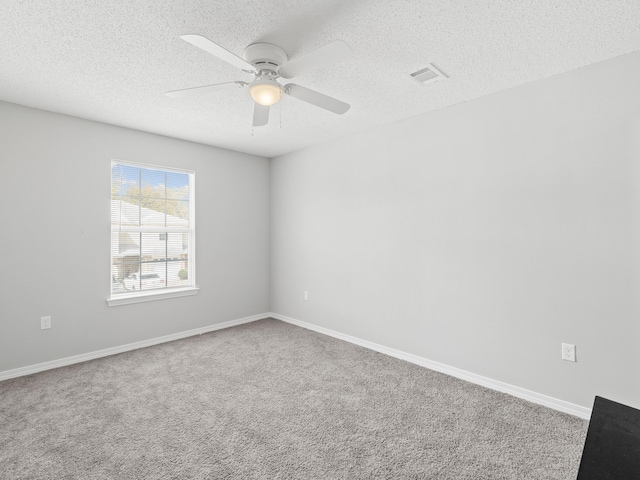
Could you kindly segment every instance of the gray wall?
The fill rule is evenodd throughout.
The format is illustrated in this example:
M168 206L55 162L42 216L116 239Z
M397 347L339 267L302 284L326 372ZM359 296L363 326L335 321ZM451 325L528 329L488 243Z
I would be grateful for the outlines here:
M271 159L271 311L371 341L590 408L596 393L640 408L639 287L639 241L638 164L640 160L640 53L616 59L299 152ZM577 344L577 364L560 359L561 342ZM303 301L303 290L309 290L309 301Z
M0 371L11 369L269 312L269 163L267 159L144 133L0 102L0 249L2 253L0 283ZM201 291L195 296L113 307L108 307L110 264L110 162L112 158L189 169L196 171L197 283ZM40 331L40 316L53 316L53 329Z

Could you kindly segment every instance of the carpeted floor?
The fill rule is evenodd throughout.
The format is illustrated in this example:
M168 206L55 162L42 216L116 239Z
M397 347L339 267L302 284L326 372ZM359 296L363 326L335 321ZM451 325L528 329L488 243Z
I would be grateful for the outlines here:
M241 326L24 377L0 382L0 476L3 480L16 479L351 479L515 479L575 479L588 422L270 318Z

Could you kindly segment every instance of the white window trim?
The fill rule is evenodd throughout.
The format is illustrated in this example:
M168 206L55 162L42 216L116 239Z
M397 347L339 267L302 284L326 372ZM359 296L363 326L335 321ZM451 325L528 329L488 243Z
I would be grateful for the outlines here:
M143 291L139 293L133 293L121 294L116 297L111 297L107 299L108 306L114 306L138 303L173 298L195 295L199 292L199 287L188 287L186 288L168 288L160 290L155 290Z
M196 268L195 253L196 249L195 220L195 172L190 170L137 162L132 162L116 159L112 159L110 163L110 179L113 163L129 165L142 168L147 168L186 174L189 174L189 223L190 227L187 229L179 229L191 233L190 237L188 264L189 262L189 274L194 281L193 285L186 287L165 288L163 289L131 292L114 295L111 290L112 286L112 271L111 266L113 262L112 252L110 247L109 290L109 296L107 299L107 306L115 306L145 302L196 295L199 290L196 279ZM142 226L138 231L145 230ZM111 200L111 193L108 198ZM119 228L127 228L124 226Z

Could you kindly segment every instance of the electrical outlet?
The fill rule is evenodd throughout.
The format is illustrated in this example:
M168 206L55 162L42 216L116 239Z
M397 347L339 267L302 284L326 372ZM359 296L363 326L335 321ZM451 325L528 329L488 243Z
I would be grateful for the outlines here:
M51 327L51 316L45 316L41 317L41 329L50 329Z
M575 345L562 343L562 359L568 361L576 362L576 349Z
M309 300L309 293L308 291L304 291L304 300L307 301Z

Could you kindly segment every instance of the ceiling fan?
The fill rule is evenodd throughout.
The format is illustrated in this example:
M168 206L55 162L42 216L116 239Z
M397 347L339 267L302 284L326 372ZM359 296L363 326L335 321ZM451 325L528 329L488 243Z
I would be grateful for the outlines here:
M307 54L289 61L287 54L281 47L267 43L254 43L245 48L243 59L205 37L200 35L190 34L179 37L201 49L254 76L251 82L236 81L196 87L166 92L167 97L182 98L197 94L226 89L248 87L249 93L255 102L253 117L253 126L262 126L268 123L270 106L278 102L284 94L288 95L337 114L343 114L349 110L350 105L329 96L293 83L283 85L278 82L279 78L289 79L308 71L342 61L351 55L351 49L342 41L335 41Z

